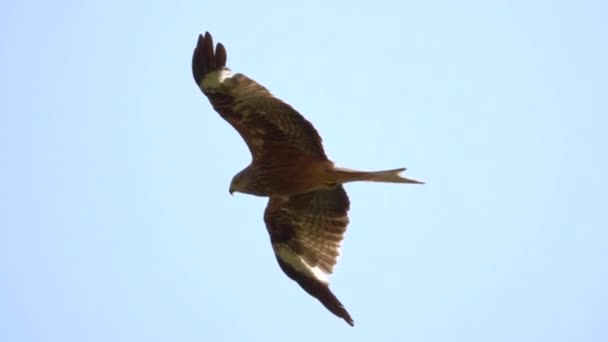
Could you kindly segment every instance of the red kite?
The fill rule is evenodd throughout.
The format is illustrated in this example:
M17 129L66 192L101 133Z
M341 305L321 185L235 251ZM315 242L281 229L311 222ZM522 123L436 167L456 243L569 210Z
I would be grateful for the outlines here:
M230 184L229 193L240 192L269 198L264 218L278 263L286 275L298 283L306 292L315 297L330 311L350 324L355 324L342 304L329 289L328 275L332 273L338 257L341 242L348 223L349 200L342 184L355 181L365 181L422 184L422 182L399 176L406 168L372 172L358 171L335 167L325 154L321 138L311 123L289 105L274 96L262 85L240 73L233 74L226 66L226 50L220 42L214 47L211 35L207 32L204 36L200 35L192 59L193 75L196 83L218 113L237 130L245 141L252 155L251 164L235 175Z

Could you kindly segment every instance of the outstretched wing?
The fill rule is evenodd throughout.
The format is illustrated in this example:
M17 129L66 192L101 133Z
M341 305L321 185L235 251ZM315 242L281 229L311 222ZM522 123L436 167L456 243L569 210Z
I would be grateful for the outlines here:
M295 154L307 154L327 159L322 146L322 140L313 125L289 105L273 96L266 88L240 73L234 74L226 67L226 50L222 44L218 43L214 50L212 36L207 32L205 36L199 35L198 42L193 54L192 62L193 74L195 82L207 97L216 111L238 131L245 141L251 151L254 162L264 158L286 158Z
M328 276L333 270L340 252L340 245L348 223L349 200L344 188L340 185L330 190L321 190L284 199L276 197L271 197L265 212L264 217L274 251L279 265L286 275L295 281L307 292L319 300L329 311L345 320L348 324L353 325L353 320L343 305L331 291L329 287Z

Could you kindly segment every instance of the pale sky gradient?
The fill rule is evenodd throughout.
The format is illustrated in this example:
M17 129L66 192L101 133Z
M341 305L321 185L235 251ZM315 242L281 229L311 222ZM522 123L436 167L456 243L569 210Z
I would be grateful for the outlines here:
M231 1L120 2L110 1L3 1L0 10L0 341L11 341L460 341L467 342L608 341L608 136L608 3L604 1L497 1L337 2ZM335 317L279 271L261 216L267 200L244 195L228 195L230 178L249 162L249 152L237 133L216 114L192 81L190 59L198 34L207 30L227 46L229 67L259 81L311 120L324 138L327 154L340 166L364 169L408 167L407 176L429 182L424 187L357 183L346 187L352 202L351 221L331 287L356 320L354 329Z

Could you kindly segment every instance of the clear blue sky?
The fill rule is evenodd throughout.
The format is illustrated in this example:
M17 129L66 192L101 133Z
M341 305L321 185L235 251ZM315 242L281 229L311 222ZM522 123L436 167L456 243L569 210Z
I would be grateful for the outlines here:
M0 6L0 340L5 341L465 341L608 341L608 157L608 58L606 1L500 1L350 2L220 1L130 2L108 1L4 1ZM334 317L283 274L275 262L262 219L266 199L228 194L229 180L250 161L248 150L236 132L216 114L192 81L190 58L198 34L207 30L227 46L229 67L261 82L311 120L324 138L327 153L338 165L366 170L408 166L407 176L428 181L424 187L357 183L346 187L352 201L351 222L331 286L357 321L354 329Z

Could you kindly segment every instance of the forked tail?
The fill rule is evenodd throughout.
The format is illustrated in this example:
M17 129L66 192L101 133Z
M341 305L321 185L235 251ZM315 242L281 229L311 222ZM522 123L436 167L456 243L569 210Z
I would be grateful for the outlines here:
M342 168L334 168L333 173L336 183L340 184L357 181L367 181L378 182L397 183L424 184L424 182L411 179L400 176L401 173L407 169L405 168L401 168L389 170L369 172L359 171Z

